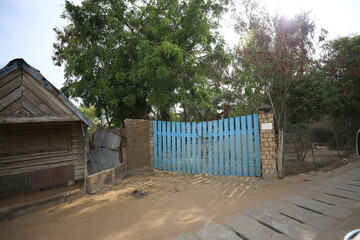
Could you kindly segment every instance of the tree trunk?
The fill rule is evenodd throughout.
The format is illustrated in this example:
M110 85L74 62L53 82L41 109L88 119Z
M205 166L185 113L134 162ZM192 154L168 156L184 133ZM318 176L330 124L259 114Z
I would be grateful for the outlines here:
M284 172L283 165L284 167L283 160L283 152L284 146L283 141L284 143L284 133L283 128L278 125L278 138L277 147L278 145L277 152L277 170L279 179L284 177Z
M183 110L183 114L184 122L187 122L187 115L186 106L184 102L182 104Z

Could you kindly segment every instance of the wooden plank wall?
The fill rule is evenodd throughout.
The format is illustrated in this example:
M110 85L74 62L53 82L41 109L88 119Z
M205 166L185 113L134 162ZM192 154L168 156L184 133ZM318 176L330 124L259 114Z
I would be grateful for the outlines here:
M56 151L36 153L17 155L12 156L0 157L0 176L12 175L31 172L44 169L48 169L61 166L74 165L74 171L75 181L84 178L83 148L83 142L82 131L80 122L58 122L56 123L40 123L18 124L4 124L0 125L0 141L6 141L6 139L1 138L1 128L27 127L34 128L41 126L49 127L59 125L63 126L68 125L71 132L71 146L69 151Z
M24 70L16 69L1 78L0 79L0 123L21 123L38 122L61 121L78 121L81 119L75 114L55 95L43 86L39 81L34 78Z

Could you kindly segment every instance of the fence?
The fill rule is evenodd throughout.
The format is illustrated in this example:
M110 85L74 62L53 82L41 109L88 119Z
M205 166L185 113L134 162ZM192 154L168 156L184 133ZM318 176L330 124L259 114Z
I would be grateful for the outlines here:
M154 168L163 170L197 174L229 175L248 176L261 176L260 142L259 133L259 122L257 114L245 116L201 123L153 121L154 141Z

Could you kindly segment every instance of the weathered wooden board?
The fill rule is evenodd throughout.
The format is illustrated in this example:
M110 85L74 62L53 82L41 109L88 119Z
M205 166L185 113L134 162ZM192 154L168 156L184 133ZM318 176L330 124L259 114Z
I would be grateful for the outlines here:
M17 100L21 98L22 94L23 87L20 87L16 89L9 94L4 97L5 98L0 99L0 112L7 107Z
M84 165L82 155L82 132L80 128L81 126L79 122L69 122L53 123L47 122L49 123L39 123L17 124L0 125L0 139L4 129L36 129L40 126L50 129L55 128L58 126L67 126L72 132L68 134L69 136L68 143L70 143L68 151L49 151L19 155L0 157L0 176L23 173L59 166L70 165L75 165L75 179L79 179L84 177ZM26 143L23 147L26 151L26 148L32 148ZM58 145L58 139L55 139L56 145ZM3 146L0 140L0 148Z
M15 70L14 70L10 72L5 76L1 78L0 79L0 87L4 86L6 84L12 80L17 77L21 74L21 70L17 69Z
M80 120L77 116L73 115L59 115L55 116L10 116L12 117L4 116L0 116L0 123L27 123L46 122L51 122L70 121L80 121ZM25 110L27 109L22 108L21 111Z
M14 129L10 128L6 129L2 129L0 136L0 140L1 144L0 149L0 156L17 155L22 155L30 153L44 152L65 151L63 150L69 151L71 138L69 126L58 126L50 128L44 127L24 129Z
M0 99L4 98L7 95L13 91L21 86L21 76L19 76L17 77L11 81L4 85L0 88Z
M78 153L74 154L70 154L72 155L65 154L58 156L48 156L48 155L41 159L31 160L20 162L4 164L0 164L0 172L6 171L12 169L17 169L44 165L69 161L76 161L80 158Z
M66 162L61 162L44 165L29 167L28 167L24 169L10 169L6 171L6 173L1 172L0 176L3 176L17 174L22 173L31 172L44 169L52 168L61 166L65 166L71 164L75 164L79 162L77 161L64 161Z
M93 126L92 122L70 101L65 96L40 74L40 72L26 63L23 59L14 59L7 64L4 68L1 69L0 78L0 112L14 101L17 101L11 93L16 93L16 88L25 88L22 96L26 97L28 101L38 108L44 115L74 115L73 120L76 115L76 120L82 121L88 126ZM15 114L27 116L34 112L34 110L28 109L21 109L20 113L17 110ZM16 123L16 117L10 120L8 119L1 118L0 123ZM33 119L29 119L18 118L21 122L36 121ZM50 118L51 121L61 121L61 118L57 117L56 119ZM13 113L13 111L6 111L6 113ZM71 120L67 117L62 120ZM47 119L39 119L38 120L44 121Z
M55 112L58 114L65 114L63 113L69 114L73 114L68 108L68 107L58 100L55 95L48 90L37 81L35 80L29 75L25 72L24 71L23 81L23 85L30 91L35 95L48 106Z
M21 99L17 100L11 104L7 107L3 109L0 113L0 115L5 115L3 116L9 115L13 115L11 116L18 115L19 115L21 110L21 100L19 100Z
M21 107L20 112L20 116L16 116L8 117L10 116L0 117L0 123L12 123L10 122L17 123L28 123L32 121L28 121L25 119L33 118L32 114L24 108ZM21 100L20 101L21 103Z
M32 104L44 113L44 115L52 115L57 114L52 110L43 102L36 96L30 91L26 89L23 92L23 97L27 98Z
M53 157L62 156L68 154L78 154L78 149L72 146L72 147L71 151L67 151L47 152L35 153L23 155L17 155L2 157L0 159L0 164L4 164L9 163L13 164L18 162L22 162L34 160L41 159L45 158L49 156Z
M22 108L24 108L33 115L36 116L40 116L44 115L39 109L24 96L22 96L21 101Z

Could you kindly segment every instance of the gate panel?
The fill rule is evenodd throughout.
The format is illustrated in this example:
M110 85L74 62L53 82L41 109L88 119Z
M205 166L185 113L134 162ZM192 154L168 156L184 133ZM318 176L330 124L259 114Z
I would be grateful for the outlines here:
M258 116L256 113L254 116L253 114L254 124L254 132L255 142L254 140L255 146L256 155L255 166L255 176L261 176L261 153L260 144L259 127L259 121Z
M230 174L232 175L236 175L235 170L236 169L235 162L235 141L234 134L235 136L234 127L234 118L230 118L230 122L229 120L230 126L230 160Z
M224 122L223 120L219 120L219 126L218 124L219 130L219 147L218 151L219 157L219 175L224 175L224 142L223 144L224 136L224 132L223 134L224 126Z
M204 121L202 126L203 128L203 132L202 139L203 137L202 146L202 169L201 173L204 174L206 173L207 169L207 157L206 159L207 153L207 136L208 138L207 131L207 123L205 122Z
M198 139L197 140L197 154L196 173L198 174L202 173L201 167L202 157L202 153L201 155L202 149L203 136L202 131L202 122L198 123L197 132Z
M216 120L217 121L213 121L214 129L213 127L214 132L213 136L214 140L213 143L214 141L214 175L218 175L219 173L219 169L218 146L218 121Z
M258 114L214 121L195 123L154 121L153 127L154 131L154 168L164 170L195 174L206 173L217 175L259 176L261 176L260 142L259 131Z
M255 169L254 168L254 161L252 160L254 155L253 152L253 134L251 133L252 127L252 117L253 116L249 115L247 117L247 128L248 132L247 137L248 135L248 142L247 140L248 145L248 149L249 167L249 174L250 176L254 176Z

